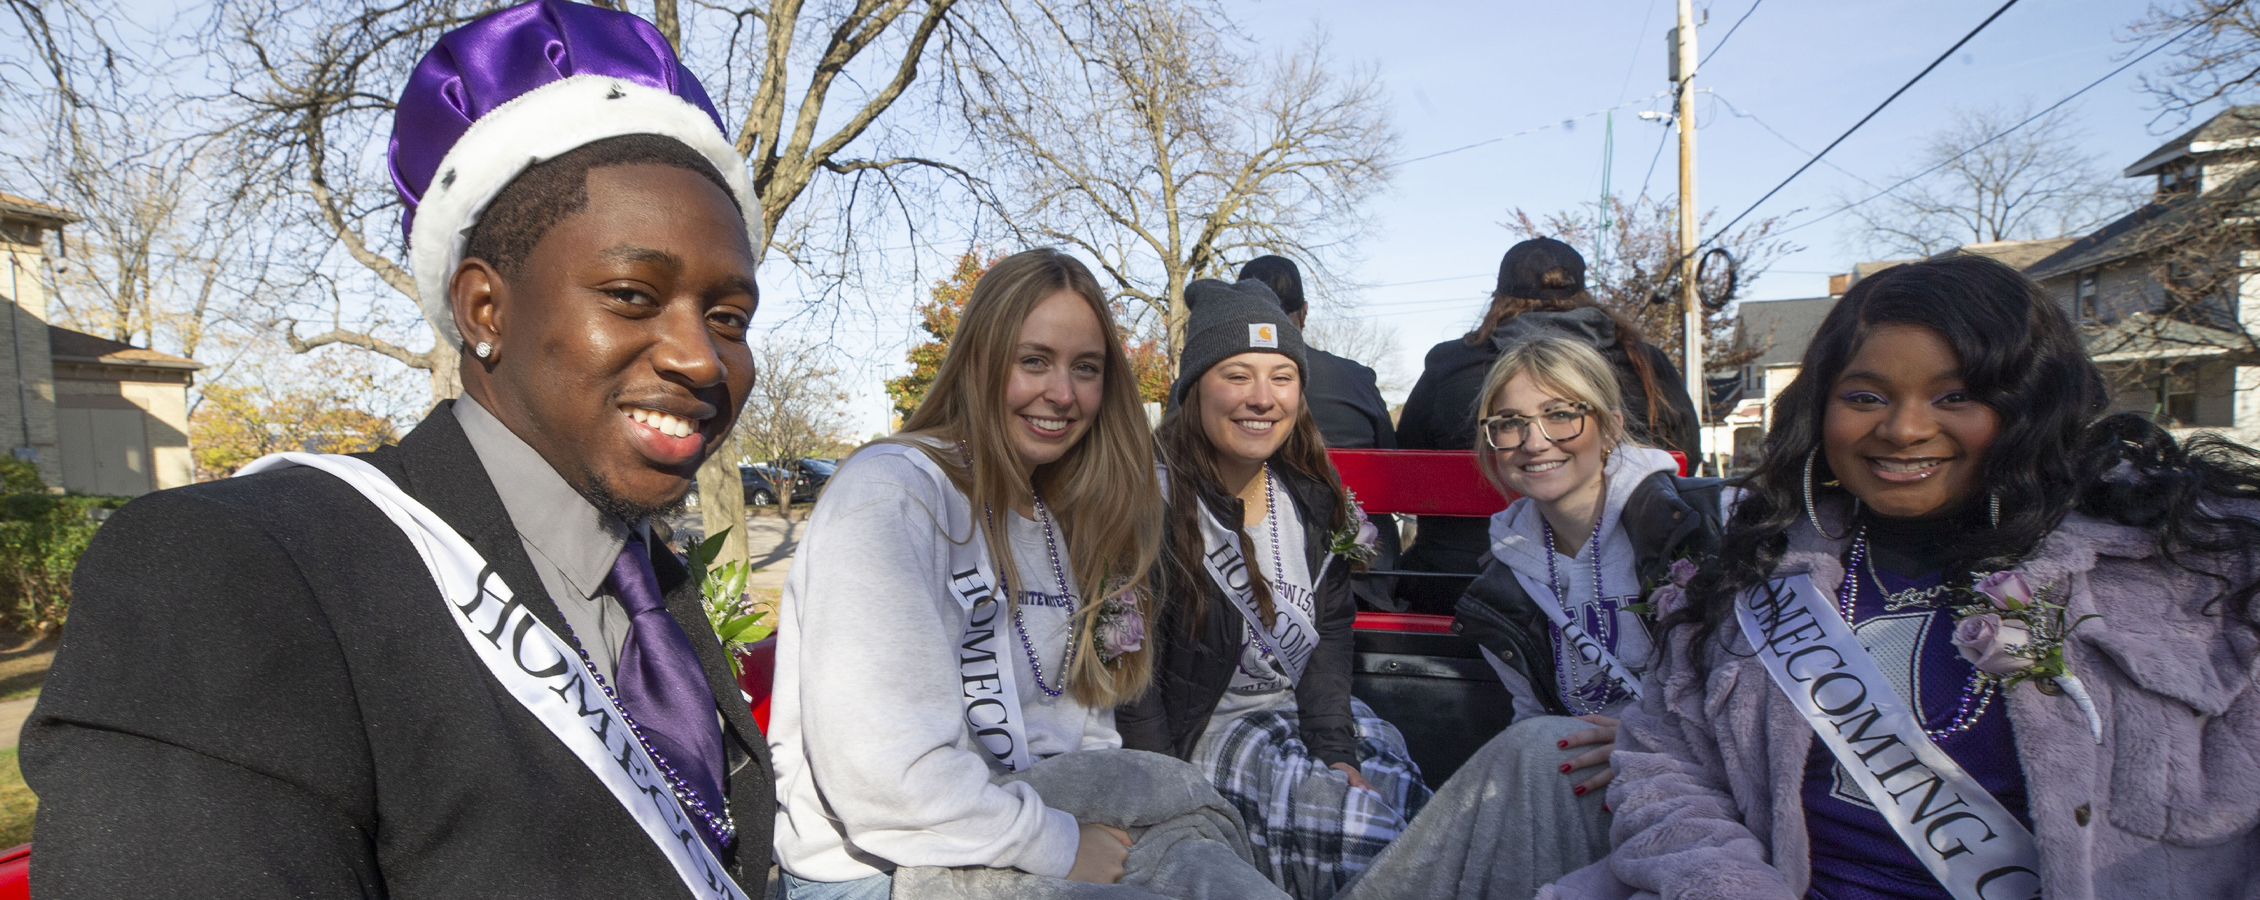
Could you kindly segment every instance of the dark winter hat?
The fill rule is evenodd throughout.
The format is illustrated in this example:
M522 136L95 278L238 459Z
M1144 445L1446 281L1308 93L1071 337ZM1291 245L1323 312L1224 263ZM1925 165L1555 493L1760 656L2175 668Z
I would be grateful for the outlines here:
M1307 372L1304 342L1298 329L1291 323L1271 289L1256 279L1230 283L1204 278L1188 285L1185 294L1189 311L1184 348L1179 360L1179 376L1171 391L1171 401L1181 404L1186 393L1208 370L1232 356L1252 351L1284 354Z
M1275 255L1268 255L1254 258L1240 270L1238 277L1240 281L1257 280L1265 284L1277 297L1283 310L1291 314L1302 310L1306 304L1298 267L1291 260Z
M1518 243L1508 250L1501 262L1496 289L1497 294L1516 298L1540 300L1565 300L1584 292L1586 264L1581 255L1566 243L1549 238L1536 238ZM1559 275L1549 283L1545 273L1560 268L1567 277L1566 285Z

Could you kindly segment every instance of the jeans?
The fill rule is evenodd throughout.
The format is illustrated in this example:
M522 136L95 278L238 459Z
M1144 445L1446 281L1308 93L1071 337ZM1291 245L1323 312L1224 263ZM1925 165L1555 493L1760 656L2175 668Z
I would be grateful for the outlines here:
M819 882L802 880L787 872L780 872L783 900L888 900L891 893L892 875L882 874L846 882Z

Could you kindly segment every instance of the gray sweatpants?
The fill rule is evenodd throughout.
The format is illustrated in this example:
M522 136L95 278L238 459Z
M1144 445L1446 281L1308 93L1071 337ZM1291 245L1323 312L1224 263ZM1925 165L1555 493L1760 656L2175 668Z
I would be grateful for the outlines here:
M1559 740L1595 726L1574 718L1549 716L1522 720L1491 740L1436 793L1402 835L1358 878L1337 895L1337 900L1530 900L1539 888L1608 854L1610 814L1602 810L1604 790L1573 797L1572 788L1592 773L1581 770L1574 779L1561 773L1560 765L1592 747L1558 748Z

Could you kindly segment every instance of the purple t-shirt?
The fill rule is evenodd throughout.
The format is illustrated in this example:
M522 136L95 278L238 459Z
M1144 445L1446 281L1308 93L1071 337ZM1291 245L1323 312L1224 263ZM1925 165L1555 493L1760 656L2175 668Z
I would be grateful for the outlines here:
M1807 819L1812 875L1809 900L1952 900L1949 894L1917 860L1849 776L1841 776L1838 763L1825 744L1816 740L1809 755L1802 792ZM1914 698L1923 726L1940 730L1953 722L1974 669L1953 646L1954 616L1941 597L1894 611L1885 609L1885 596L1867 570L1858 578L1854 631L1904 698ZM2003 697L1996 693L1972 727L1934 742L2029 828L2024 779ZM1939 585L1940 573L1913 579L1874 569L1891 592Z

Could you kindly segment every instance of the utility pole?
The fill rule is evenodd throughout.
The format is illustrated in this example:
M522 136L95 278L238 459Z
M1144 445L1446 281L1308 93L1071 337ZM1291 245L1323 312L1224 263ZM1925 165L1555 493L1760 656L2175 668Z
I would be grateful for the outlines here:
M1695 409L1698 456L1702 448L1703 424L1707 403L1707 386L1703 374L1703 349L1704 318L1696 275L1697 213L1695 175L1695 122L1693 106L1694 91L1692 83L1698 58L1692 0L1678 0L1678 23L1669 36L1671 80L1676 84L1676 120L1679 138L1679 182L1678 195L1680 260L1678 266L1684 335L1683 358L1686 386Z

